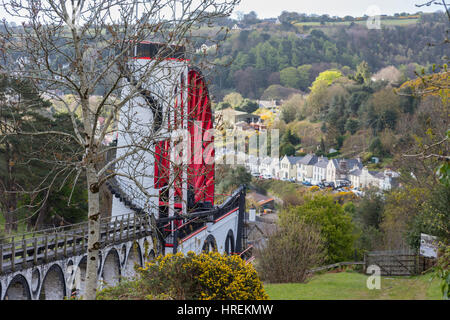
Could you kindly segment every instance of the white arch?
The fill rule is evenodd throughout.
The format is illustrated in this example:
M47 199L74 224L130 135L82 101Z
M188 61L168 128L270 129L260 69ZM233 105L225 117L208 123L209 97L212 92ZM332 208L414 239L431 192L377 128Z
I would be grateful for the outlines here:
M5 300L31 300L31 296L30 287L26 279L23 275L19 274L12 279L7 288L5 292L4 299Z
M102 280L109 286L113 286L117 284L120 280L121 271L120 268L120 260L119 255L116 249L112 248L108 253L106 256L103 267L102 276Z
M140 246L138 242L134 242L130 247L130 248L128 252L124 266L122 270L122 276L125 277L131 277L135 275L135 273L134 268L136 264L142 267L143 263L142 262L142 255Z
M48 270L44 278L43 279L39 296L39 300L62 300L66 295L66 285L64 273L61 267L57 264L53 264Z

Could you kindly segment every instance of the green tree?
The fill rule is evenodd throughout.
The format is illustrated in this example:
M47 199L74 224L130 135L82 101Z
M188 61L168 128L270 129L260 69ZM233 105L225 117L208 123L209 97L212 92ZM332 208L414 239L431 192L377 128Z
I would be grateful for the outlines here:
M298 84L299 88L303 91L306 91L310 85L311 84L310 79L311 74L310 73L312 66L308 64L309 65L304 65L297 67Z
M224 97L223 100L224 103L228 103L232 108L236 108L240 106L243 103L244 99L240 93L235 92L231 92Z
M65 114L50 114L51 104L40 97L38 93L28 81L9 77L0 76L0 207L6 222L5 228L7 232L17 230L19 218L27 222L30 227L38 228L42 223L51 224L65 222L70 223L77 222L84 219L87 208L86 204L87 194L82 191L84 179L79 179L74 187L70 182L71 179L59 179L57 174L65 171L61 167L51 169L45 160L40 159L54 158L63 161L68 157L72 157L80 147L75 143L69 143L63 138L49 134L37 136L20 135L21 132L29 132L33 130L50 130L67 132L71 131L70 117Z
M285 223L289 223L289 216L292 215L303 218L306 223L317 226L325 242L325 246L327 254L327 262L332 263L346 260L352 258L353 252L353 246L355 238L353 234L353 226L350 215L346 212L341 205L334 200L331 196L323 195L315 195L317 196L305 198L304 204L286 209L280 216L281 226Z
M282 142L280 145L280 157L287 156L294 156L296 152L295 147L291 144L293 143L287 142Z
M258 103L255 102L255 101L248 99L244 99L242 102L236 109L244 112L251 113L252 113L258 109L259 107Z
M304 103L304 99L301 95L297 94L295 94L287 101L281 106L281 118L285 123L289 123L297 119L303 118L302 117Z
M355 134L359 127L359 121L356 119L354 119L348 118L345 124L345 130L349 131L352 135Z
M330 85L336 80L344 76L342 74L339 70L327 70L325 71L320 73L317 77L312 84L311 88L311 93L315 92L319 87L320 86L319 84L324 80L328 87Z
M299 88L300 84L300 81L298 73L296 68L294 67L289 67L280 71L280 80L282 85L288 87L295 88Z
M357 68L356 72L354 76L350 78L356 81L357 83L362 84L366 84L370 83L371 79L371 74L369 66L367 62L366 61L362 61L357 67Z
M221 165L221 168L218 168L216 174L216 178L219 182L217 185L217 189L219 193L227 193L240 186L241 185L248 185L251 181L252 177L250 173L243 166L231 167L228 165Z

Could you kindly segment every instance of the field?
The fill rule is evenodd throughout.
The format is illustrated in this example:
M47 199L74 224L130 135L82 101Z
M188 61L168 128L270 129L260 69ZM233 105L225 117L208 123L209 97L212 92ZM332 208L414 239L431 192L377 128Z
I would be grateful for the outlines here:
M309 282L302 284L297 283L279 284L265 284L265 289L271 300L440 300L440 292L438 279L432 279L431 275L427 275L410 277L382 277L381 284L381 289L368 290L366 286L367 276L356 272L341 272L339 273L328 273L314 276Z
M414 24L418 22L418 19L382 19L381 21L381 25L390 26L401 26ZM351 21L342 21L340 22L328 22L324 25L323 26L318 22L298 22L293 25L297 26L321 27L339 26L348 25L352 24L351 23ZM359 24L366 24L368 20L362 20L358 21L354 21L354 23Z

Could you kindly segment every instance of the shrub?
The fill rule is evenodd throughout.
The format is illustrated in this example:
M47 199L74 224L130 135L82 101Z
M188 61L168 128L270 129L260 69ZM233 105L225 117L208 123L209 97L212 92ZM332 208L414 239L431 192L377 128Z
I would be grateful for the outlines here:
M309 224L316 226L320 231L325 242L325 246L327 250L327 263L333 263L347 260L353 257L353 248L354 240L353 229L354 227L349 214L343 210L343 206L335 201L332 196L317 193L309 196L305 196L304 202L301 206L292 207L282 212L280 218L282 225L289 223L290 216L295 216L305 220Z
M307 224L301 219L297 217L291 216L288 222L279 227L268 239L267 244L264 248L259 248L256 252L258 260L257 268L262 280L275 283L304 282L308 275L307 270L320 264L323 260L324 256L323 242L317 228Z
M434 276L441 280L440 287L443 300L450 300L450 293L449 295L450 289L450 246L446 245L445 248L441 248L440 253L441 255L438 260L437 266L435 267Z
M150 262L146 263L144 267L137 269L139 276L137 280L125 283L113 288L107 288L97 295L99 299L134 299L172 299L181 300L185 299L204 300L259 300L268 298L256 271L251 264L247 264L237 255L230 256L222 255L216 252L204 253L198 255L189 251L187 255L180 253L161 256Z

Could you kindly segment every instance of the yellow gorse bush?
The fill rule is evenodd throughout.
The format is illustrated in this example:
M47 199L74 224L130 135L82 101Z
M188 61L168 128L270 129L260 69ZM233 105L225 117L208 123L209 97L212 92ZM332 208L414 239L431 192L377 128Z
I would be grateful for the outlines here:
M167 294L175 299L186 299L219 300L224 299L231 300L266 299L268 298L256 271L251 264L247 264L239 256L235 255L230 256L222 255L217 252L203 253L198 255L193 252L189 252L185 255L182 253L170 254L163 256L159 256L154 260L145 264L143 268L138 269L141 275L142 279L146 280L154 289L153 295Z

